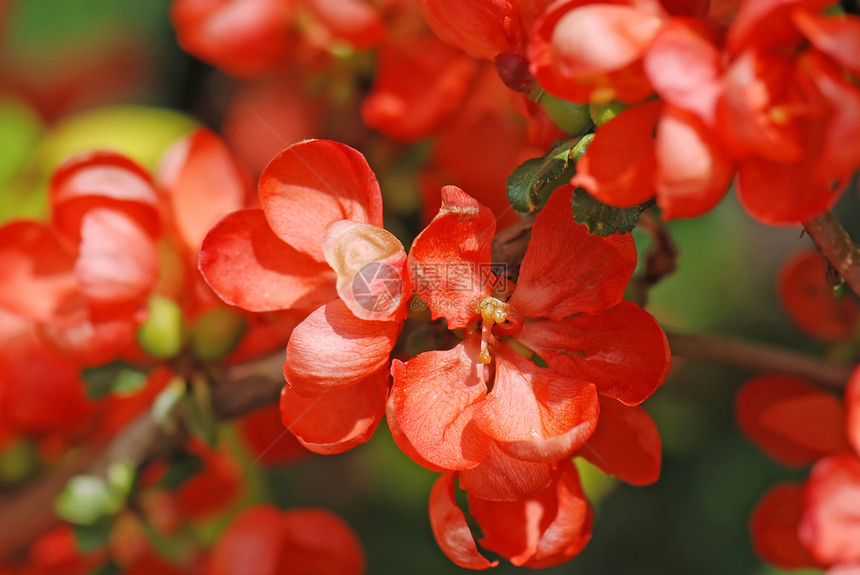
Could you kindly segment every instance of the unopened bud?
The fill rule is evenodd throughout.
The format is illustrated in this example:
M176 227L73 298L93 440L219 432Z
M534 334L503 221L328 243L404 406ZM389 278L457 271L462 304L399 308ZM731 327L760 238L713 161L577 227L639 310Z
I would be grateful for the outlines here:
M153 356L164 358L168 358L176 356L182 348L184 336L184 329L182 311L178 304L174 301L160 296L152 296L148 303L148 317L140 327L137 334L138 341L146 353Z

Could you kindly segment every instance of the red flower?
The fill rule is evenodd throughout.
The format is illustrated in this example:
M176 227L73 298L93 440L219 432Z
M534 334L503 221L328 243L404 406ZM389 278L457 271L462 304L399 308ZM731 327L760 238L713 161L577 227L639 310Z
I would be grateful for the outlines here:
M827 280L828 263L814 250L810 249L796 254L782 266L778 281L778 292L783 308L797 326L807 333L817 338L832 341L848 341L852 336L860 319L860 309L854 299L847 297L837 301L834 296L832 287Z
M269 164L258 183L262 209L237 210L220 220L206 236L200 256L200 268L208 283L224 301L251 311L290 309L311 313L292 331L283 370L288 384L282 392L281 407L284 424L311 450L324 453L340 452L368 439L383 415L387 386L387 359L398 335L410 286L405 273L406 255L399 241L382 228L381 194L375 177L362 154L344 145L325 141L306 141L287 148Z
M552 473L552 482L543 491L525 499L507 502L490 501L468 494L469 511L480 527L484 537L480 541L482 546L501 555L515 565L533 568L546 568L568 561L582 550L590 539L593 520L593 512L582 491L576 469L568 460ZM439 477L430 495L430 518L435 538L443 551L454 563L462 567L480 570L495 566L498 562L489 562L478 551L464 515L454 499L454 480L457 474L449 472Z
M650 315L620 298L635 264L635 253L630 236L595 237L574 222L570 213L570 189L557 190L538 217L517 283L507 302L492 296L495 278L489 267L490 243L495 227L491 212L457 188L445 187L441 212L414 242L409 256L416 292L426 300L434 317L445 317L450 329L466 329L466 339L451 350L426 352L405 363L395 360L392 366L394 381L388 404L388 422L399 445L412 458L431 469L460 471L461 486L473 495L490 500L514 500L532 496L550 485L554 464L583 446L595 429L599 407L597 392L634 406L649 396L665 377L670 361L665 335ZM517 353L525 345L550 366L541 367Z
M343 520L330 512L320 509L299 509L283 511L269 505L257 505L247 509L237 516L217 541L208 562L206 575L239 575L251 572L261 575L361 575L365 572L365 560L361 545L355 534Z

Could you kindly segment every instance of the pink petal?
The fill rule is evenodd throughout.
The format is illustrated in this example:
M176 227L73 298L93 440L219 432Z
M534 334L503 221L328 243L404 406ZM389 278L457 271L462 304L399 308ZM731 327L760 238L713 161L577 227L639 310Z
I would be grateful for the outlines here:
M473 337L447 351L431 351L423 353L405 363L395 360L392 364L393 385L389 402L389 418L420 457L419 463L426 461L441 469L460 470L475 467L483 459L489 448L489 439L480 431L472 420L472 414L485 398L487 377L485 365L477 361L479 342Z
M502 350L496 355L496 374L492 390L474 414L473 419L481 430L498 443L499 447L509 455L528 461L553 463L569 455L584 444L596 427L599 409L596 390L592 384L565 377L560 377L550 369L540 368L512 351Z
M494 278L489 264L492 240L495 233L495 218L490 210L455 186L447 186L442 189L442 206L436 217L415 239L409 254L409 262L413 286L417 294L425 300L430 308L433 318L446 317L449 329L460 329L479 318L479 314L475 311L476 305L485 297L490 295Z
M386 321L370 321L357 318L340 298L320 307L312 313L293 330L288 344L284 369L285 378L293 390L302 395L313 397L332 389L346 388L387 367L390 355L400 328L398 322Z
M326 232L323 243L323 250L327 261L337 275L336 284L339 296L353 313L360 319L388 321L405 319L406 304L411 293L411 287L406 269L407 256L401 243L389 232L376 226L345 220L331 223Z
M635 267L636 257L631 235L602 237L590 235L585 226L575 223L572 213L570 188L561 188L553 193L545 208L537 216L529 245L523 260L517 286L509 302L520 314L529 317L545 317L555 320L580 312L595 314L618 304Z
M860 459L854 454L838 454L821 459L813 466L804 490L804 508L798 531L800 540L818 561L826 565L860 563L860 479Z
M186 246L193 252L198 251L207 232L220 217L244 207L249 193L248 176L236 162L223 142L211 131L200 129L173 145L162 160L160 183L167 191L167 197L175 224Z
M324 261L322 246L325 229L334 221L346 219L382 227L382 215L381 194L376 177L361 153L343 144L321 140L309 140L292 145L284 150L271 161L261 176L259 186L260 201L270 227L279 238L320 262Z
M448 472L441 475L434 484L430 495L429 506L430 521L434 536L439 546L448 558L457 565L461 567L478 570L483 570L497 565L498 561L490 562L478 552L475 542L462 510L457 505L454 495L454 485L455 473Z
M207 282L221 299L228 303L250 311L268 311L291 308L312 309L336 298L334 273L328 265L317 261L280 240L269 228L261 209L246 209L229 214L216 223L204 239L199 256L199 269Z
M298 394L288 385L282 389L280 405L283 424L306 448L316 453L329 454L340 453L369 440L385 412L385 403L388 392L388 374L383 370L368 376L354 385L339 389L333 388L315 397L309 398Z
M600 394L615 398L629 405L639 404L652 394L665 379L671 363L670 351L666 337L659 325L653 317L633 303L623 301L616 306L595 316L579 315L556 322L550 321L527 322L516 339L535 351L554 371L569 377L594 383Z

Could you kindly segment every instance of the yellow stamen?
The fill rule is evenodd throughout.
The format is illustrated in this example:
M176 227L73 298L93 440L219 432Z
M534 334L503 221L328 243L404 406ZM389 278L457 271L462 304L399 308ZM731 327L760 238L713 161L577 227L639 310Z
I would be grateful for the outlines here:
M493 360L489 348L489 339L492 334L492 326L497 323L502 323L506 321L509 307L508 304L496 298L488 296L482 299L475 308L475 312L481 314L482 320L482 336L481 349L478 358L483 364L488 364Z

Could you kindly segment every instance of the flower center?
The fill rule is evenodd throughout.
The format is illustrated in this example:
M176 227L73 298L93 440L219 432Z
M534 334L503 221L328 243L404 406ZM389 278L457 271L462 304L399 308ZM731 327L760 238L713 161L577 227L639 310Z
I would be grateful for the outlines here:
M475 313L480 313L482 317L482 338L481 349L478 358L483 364L489 364L492 360L489 348L489 340L494 325L498 323L504 323L507 318L510 305L494 297L489 296L482 299L477 305L475 309Z

